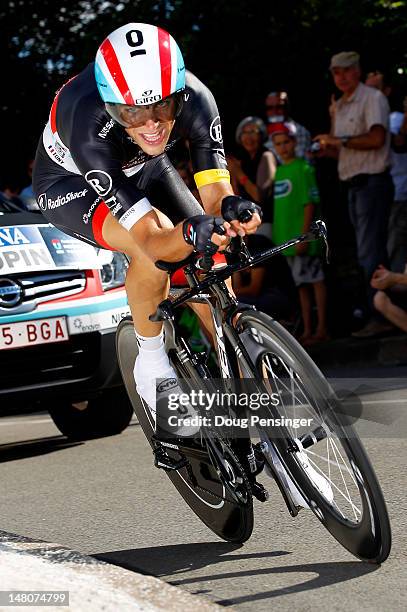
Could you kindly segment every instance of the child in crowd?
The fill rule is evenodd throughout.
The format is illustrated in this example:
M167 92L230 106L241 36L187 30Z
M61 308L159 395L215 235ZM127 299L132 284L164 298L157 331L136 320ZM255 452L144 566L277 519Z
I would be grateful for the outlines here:
M319 195L314 168L306 161L295 156L296 138L296 129L294 124L286 122L273 124L270 129L275 149L282 162L277 168L274 187L274 197L273 242L278 245L302 233L307 232L314 217L316 207L319 203ZM326 314L326 289L321 257L320 259L321 247L319 240L309 243L304 243L291 247L284 251L291 269L294 281L298 288L303 322L303 331L300 341L305 345L327 339ZM312 292L314 296L317 310L317 325L314 335L312 331Z

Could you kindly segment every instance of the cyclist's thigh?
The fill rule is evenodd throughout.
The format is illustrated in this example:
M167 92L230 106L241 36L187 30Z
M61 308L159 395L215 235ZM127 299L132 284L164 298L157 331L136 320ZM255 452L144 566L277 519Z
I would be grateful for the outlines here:
M109 210L107 206L100 197L96 194L83 177L76 176L64 176L50 186L46 186L37 198L41 210L48 221L66 233L96 246L108 249L112 248L104 240L102 234L102 227Z
M190 191L171 162L166 154L165 154L147 162L141 173L137 184L147 195L152 205L166 215L172 222L175 225L188 217L203 213L203 208L195 198Z

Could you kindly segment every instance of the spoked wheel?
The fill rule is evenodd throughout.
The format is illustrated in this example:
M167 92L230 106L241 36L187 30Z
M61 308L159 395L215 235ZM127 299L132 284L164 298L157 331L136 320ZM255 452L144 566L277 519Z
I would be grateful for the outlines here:
M180 451L187 458L188 464L179 470L166 473L178 491L200 520L222 539L233 542L245 542L250 536L253 529L253 504L250 484L237 456L229 446L222 441L223 452L229 475L228 487L215 469L205 446L197 440L186 441L178 450L166 448L169 456L177 462L180 458ZM131 318L126 318L121 321L118 327L116 337L116 345L118 360L124 383L138 420L149 443L153 446L152 438L154 431L154 423L148 407L140 398L135 389L133 370L138 350ZM192 366L188 369L188 364L181 364L174 349L170 344L171 333L167 333L167 347L174 369L184 378L196 378L196 373Z
M391 530L384 498L376 476L361 442L352 426L345 419L339 402L329 384L312 360L297 342L283 327L266 315L256 312L243 312L238 323L240 336L252 360L254 370L264 390L275 395L275 405L268 406L266 417L285 420L283 426L262 428L261 435L269 440L307 503L321 522L346 549L362 560L378 563L383 562L388 557L391 546Z

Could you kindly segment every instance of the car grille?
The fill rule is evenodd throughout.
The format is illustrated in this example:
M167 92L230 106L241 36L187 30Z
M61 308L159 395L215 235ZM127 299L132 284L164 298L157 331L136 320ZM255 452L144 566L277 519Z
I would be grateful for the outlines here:
M72 335L68 341L0 351L0 392L10 389L22 388L33 385L41 385L67 381L91 376L98 369L100 360L100 336L98 333Z
M76 294L84 290L86 285L86 275L84 271L55 271L44 273L45 272L30 273L7 277L22 287L21 301L15 306L7 305L7 300L3 299L0 305L0 323L1 321L1 315L17 314L30 312L36 308L40 303L54 299Z

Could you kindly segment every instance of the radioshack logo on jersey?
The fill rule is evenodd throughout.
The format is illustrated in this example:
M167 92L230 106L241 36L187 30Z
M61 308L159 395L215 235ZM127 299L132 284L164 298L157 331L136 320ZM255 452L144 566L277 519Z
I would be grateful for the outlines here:
M106 172L102 170L90 170L85 175L85 179L93 188L97 192L99 196L104 196L108 194L112 187L112 179L110 175Z
M38 198L38 203L41 209L45 211L54 209L64 205L69 202L84 196L89 191L86 189L78 192L69 192L63 196L59 194L55 199L47 198L46 193L41 194Z
M216 116L213 120L210 126L210 138L216 142L221 143L222 141L222 134L220 117Z
M46 193L42 193L37 199L39 207L44 211L48 210L47 209L47 200Z

